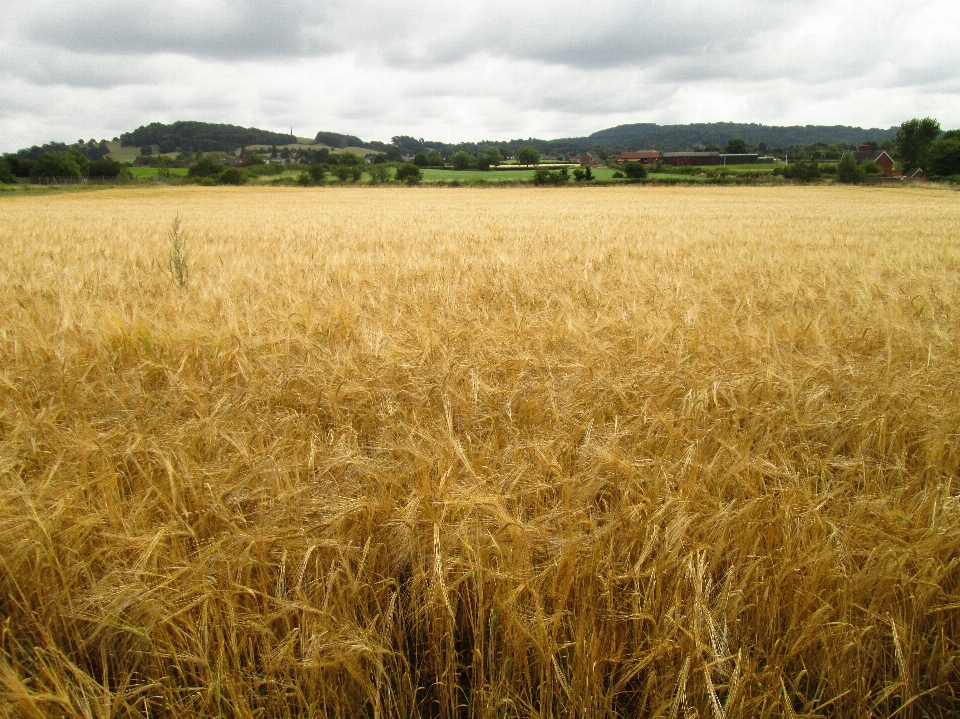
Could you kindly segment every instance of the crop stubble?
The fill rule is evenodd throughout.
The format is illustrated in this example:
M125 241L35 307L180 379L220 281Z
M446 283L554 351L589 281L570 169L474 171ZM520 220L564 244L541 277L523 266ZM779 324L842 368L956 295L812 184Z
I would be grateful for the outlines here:
M960 354L960 194L939 191L792 187L542 190L357 189L281 190L163 188L0 200L0 714L14 716L714 716L944 716L960 709ZM170 278L168 232L178 212L188 251L189 283L182 291Z

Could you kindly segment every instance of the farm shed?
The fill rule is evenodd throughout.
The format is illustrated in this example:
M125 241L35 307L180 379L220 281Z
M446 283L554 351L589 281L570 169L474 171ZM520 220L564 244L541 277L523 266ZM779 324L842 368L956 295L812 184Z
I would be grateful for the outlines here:
M586 167L591 167L596 166L600 164L597 158L590 153L586 152L581 155L580 165Z
M626 151L622 152L615 157L616 164L622 164L626 162L639 162L643 164L656 164L660 156L659 152L655 150L643 150L639 151Z
M871 150L868 143L862 143L859 150L851 153L858 164L863 164L867 162L875 162L887 177L893 177L893 159L885 150Z
M721 157L719 152L668 152L663 154L662 159L664 164L675 166L687 166L718 165L721 161Z

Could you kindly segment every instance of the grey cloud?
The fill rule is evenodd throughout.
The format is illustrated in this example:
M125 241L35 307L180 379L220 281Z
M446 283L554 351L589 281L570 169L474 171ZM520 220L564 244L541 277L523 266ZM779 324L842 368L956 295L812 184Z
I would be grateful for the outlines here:
M960 124L960 81L953 69L960 64L960 17L951 0L622 0L532 0L528 2L493 0L359 0L351 2L304 0L88 0L83 3L48 0L7 0L0 18L0 137L9 149L49 139L111 134L154 120L196 119L273 127L294 126L300 135L331 128L381 140L399 132L452 140L482 137L574 135L621 123L738 120L772 123L891 124L916 113L935 114L947 125Z

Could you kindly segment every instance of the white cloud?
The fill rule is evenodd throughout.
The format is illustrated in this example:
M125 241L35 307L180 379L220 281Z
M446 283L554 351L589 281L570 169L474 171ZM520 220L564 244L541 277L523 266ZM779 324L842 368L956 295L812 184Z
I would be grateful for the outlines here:
M296 131L305 136L326 128L382 140L399 133L452 141L487 138L574 136L625 122L745 121L772 124L847 124L885 127L916 115L936 115L945 126L960 127L960 15L953 0L594 0L559 0L524 2L420 0L368 1L251 0L89 0L9 0L0 20L0 151L47 141L110 136L154 120L197 119Z

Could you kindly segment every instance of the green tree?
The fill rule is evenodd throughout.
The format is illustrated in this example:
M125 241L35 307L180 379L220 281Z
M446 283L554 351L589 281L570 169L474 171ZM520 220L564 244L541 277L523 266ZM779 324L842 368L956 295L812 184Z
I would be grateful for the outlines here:
M318 163L310 166L308 171L312 182L315 184L323 184L326 176L326 166Z
M800 160L785 167L783 171L783 175L788 178L803 182L812 182L820 178L821 172L820 166L816 162L809 160Z
M499 149L494 147L490 147L483 153L489 160L489 165L498 166L503 162L503 156Z
M372 184L379 184L389 182L391 178L391 171L389 166L385 164L375 164L370 166L369 171Z
M108 178L115 178L119 176L121 171L121 164L108 159L94 160L89 164L87 172L89 177Z
M519 148L516 152L515 156L518 163L528 166L531 165L537 166L540 162L540 155L536 148L530 145Z
M856 161L851 153L845 153L837 166L837 180L842 183L851 184L862 182L866 174L864 170Z
M464 151L460 151L451 156L451 164L454 170L467 170L475 164L475 159L468 153Z
M221 173L218 179L218 183L224 185L243 185L247 180L247 176L242 171L235 167L229 167Z
M7 184L16 184L17 179L9 163L5 159L0 159L0 183Z
M205 156L198 160L195 164L188 169L188 176L192 178L213 177L217 177L225 170L224 166L211 157Z
M623 172L628 178L639 179L646 178L648 173L643 164L638 162L626 162L623 166Z
M410 185L418 184L422 179L422 174L420 168L411 163L403 163L397 167L396 175L396 179Z
M724 151L729 154L744 154L749 151L746 141L741 138L731 138L728 142Z
M941 129L939 122L931 117L921 119L915 118L903 123L898 130L896 136L896 142L898 159L905 170L916 167L923 168L926 172L926 156L928 148L940 135Z
M426 167L429 163L429 159L427 153L418 153L414 156L413 163L419 167Z
M153 149L151 145L143 145L139 151L141 156L153 156Z
M932 143L928 149L927 156L928 171L931 176L945 177L949 176L960 175L960 136L952 135L947 139Z
M363 172L363 167L358 165L350 168L350 177L351 181L355 182L359 182L362 178Z
M80 178L85 165L80 160L85 158L79 153L72 151L64 152L45 152L35 161L30 169L30 177L34 179L51 178Z

